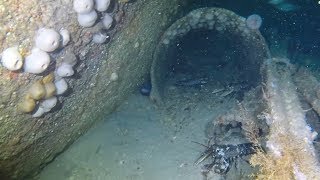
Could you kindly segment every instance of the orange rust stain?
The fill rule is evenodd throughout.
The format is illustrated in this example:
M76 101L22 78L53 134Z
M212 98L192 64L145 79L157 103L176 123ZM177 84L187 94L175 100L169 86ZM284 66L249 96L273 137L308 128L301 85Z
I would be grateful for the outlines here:
M14 80L18 78L19 74L20 73L10 71L8 74L8 76L10 80L14 79Z

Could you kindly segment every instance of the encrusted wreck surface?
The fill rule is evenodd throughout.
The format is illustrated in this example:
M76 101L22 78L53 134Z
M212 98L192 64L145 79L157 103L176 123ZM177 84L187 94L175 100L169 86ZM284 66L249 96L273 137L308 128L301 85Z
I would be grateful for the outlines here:
M259 75L259 67L264 60L270 57L270 53L264 39L258 30L251 29L247 27L244 18L229 10L221 8L201 8L192 11L185 16L178 20L169 27L161 38L161 40L156 49L151 70L151 79L153 87L151 94L151 98L155 101L159 103L165 98L164 87L163 85L166 79L166 75L173 64L171 56L180 39L187 35L189 32L193 32L201 30L208 31L212 31L224 38L224 42L230 42L231 46L227 48L233 48L234 52L246 56L241 63L245 66L244 68L247 74L254 74ZM257 81L252 79L252 76L248 76L246 80Z

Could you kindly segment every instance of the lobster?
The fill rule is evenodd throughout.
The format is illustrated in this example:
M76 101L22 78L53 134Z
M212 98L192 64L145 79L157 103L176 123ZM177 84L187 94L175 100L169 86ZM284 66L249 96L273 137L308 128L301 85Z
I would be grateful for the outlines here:
M240 157L245 156L256 153L259 147L260 148L261 147L256 144L252 143L246 143L235 145L227 144L229 145L223 145L213 144L207 143L210 145L205 145L200 143L194 142L205 147L206 147L206 149L195 162L195 165L198 165L210 157L212 158L212 162L208 164L205 164L202 169L202 173L205 175L207 174L213 169L215 173L217 173L223 175L227 174L235 160Z

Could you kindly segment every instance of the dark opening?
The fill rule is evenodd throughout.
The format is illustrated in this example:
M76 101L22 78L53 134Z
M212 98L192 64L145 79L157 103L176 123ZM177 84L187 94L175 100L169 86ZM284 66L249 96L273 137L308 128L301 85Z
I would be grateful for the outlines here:
M246 62L246 52L235 40L234 42L232 37L226 37L226 35L213 30L198 30L196 31L192 31L180 39L174 44L172 46L171 52L168 58L172 59L168 61L172 61L171 69L168 73L167 87L167 92L169 96L175 92L177 96L186 96L189 98L194 95L205 97L217 96L234 97L242 101L243 94L252 87L256 85L260 76L250 71L250 68Z

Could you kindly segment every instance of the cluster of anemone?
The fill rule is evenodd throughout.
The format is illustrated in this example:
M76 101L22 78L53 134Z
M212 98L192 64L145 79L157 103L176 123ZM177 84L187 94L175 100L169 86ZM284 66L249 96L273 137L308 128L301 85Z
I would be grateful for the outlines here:
M33 118L34 117L40 117L51 110L51 109L55 107L58 101L57 96L62 94L67 91L68 87L68 85L64 79L56 80L54 74L55 73L50 73L50 74L32 84L29 88L25 96L22 100L19 105L19 109L23 112L28 113L32 113Z
M97 19L98 19L98 15L97 11L103 13L102 24L103 24L106 29L108 29L112 26L113 19L108 13L104 13L109 7L110 5L110 0L74 0L73 3L73 9L77 12L78 16L77 18L80 25L84 27L91 27L95 24Z
M95 25L97 21L97 19L101 19L101 21L97 23L103 24L102 25L105 30L106 30L110 29L113 23L113 18L110 14L106 13L107 9L109 9L110 3L111 0L74 0L73 3L73 8L77 13L77 19L79 24L83 27L91 27ZM95 34L94 33L92 41L95 43L100 44L105 43L108 38L108 36L100 32L99 32ZM102 18L98 18L101 14Z
M69 77L74 75L74 67L77 63L77 57L66 57L60 62L52 63L51 53L63 48L68 44L71 38L68 29L62 28L58 31L53 28L44 28L37 29L34 40L34 46L29 54L23 55L19 50L18 46L9 47L1 53L1 65L10 71L22 72L40 75L49 74L42 79L33 83L19 105L21 111L27 113L32 113L32 117L39 117L48 112L57 104L58 100L56 96L62 95L68 88L68 84L64 78ZM77 13L77 17L79 24L83 27L90 27L96 24L99 15L101 20L99 23L103 25L103 29L107 30L111 28L113 21L113 17L106 12L110 5L110 0L73 0L73 8ZM110 37L101 31L93 35L92 41L99 44L103 43ZM48 72L48 67L53 64L57 65L53 73Z
M21 71L32 74L42 74L46 72L51 62L51 58L49 53L53 52L60 48L62 48L68 44L70 40L70 34L68 30L62 28L59 33L55 30L50 28L40 28L36 33L34 40L34 44L35 46L27 56L23 57L19 51L18 46L11 47L4 50L1 55L1 64L7 69L11 71ZM72 76L74 73L73 67L76 63L74 59L73 61L67 60L57 65L56 70L48 75L32 84L19 105L19 109L23 112L28 113L33 113L32 117L39 117L48 112L57 104L58 100L56 95L62 95L68 88L68 83L62 78Z
M29 55L24 58L19 51L18 47L12 47L8 48L3 51L1 61L3 66L7 69L11 71L17 71L23 68L24 72L35 74L40 74L47 70L47 68L50 64L51 60L49 53L54 51L60 47L66 46L70 40L70 36L69 32L65 29L61 29L59 34L56 30L48 28L42 28L37 31L35 38L35 47L31 51Z

